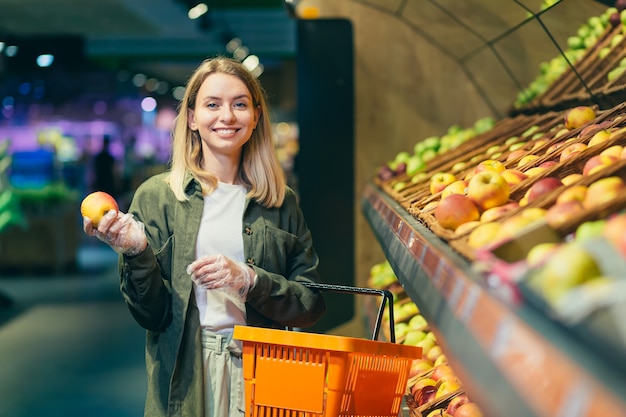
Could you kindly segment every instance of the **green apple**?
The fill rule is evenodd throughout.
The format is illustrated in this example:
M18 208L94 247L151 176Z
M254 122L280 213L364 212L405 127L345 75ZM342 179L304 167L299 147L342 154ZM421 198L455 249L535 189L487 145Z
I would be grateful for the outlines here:
M428 324L425 318L420 314L416 314L409 320L408 324L409 328L414 329L423 329L428 327Z
M409 330L406 334L402 343L406 345L412 346L416 346L418 343L424 339L426 334L424 331L418 330Z
M606 223L606 219L601 219L594 221L586 221L582 223L576 228L575 235L575 240L582 242L599 236L603 233Z
M573 241L563 244L546 262L544 266L529 277L529 285L543 296L549 303L556 303L559 298L566 292L572 288L600 275L601 271L594 258L584 248L580 242Z

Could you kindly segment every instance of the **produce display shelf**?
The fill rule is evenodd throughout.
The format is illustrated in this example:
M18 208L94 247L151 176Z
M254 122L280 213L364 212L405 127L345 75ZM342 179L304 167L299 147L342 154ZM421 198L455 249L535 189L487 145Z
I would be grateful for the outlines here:
M575 339L572 334L531 307L522 304L516 305L486 286L484 278L474 271L470 262L455 251L397 203L375 184L369 182L362 192L362 210L405 291L419 307L421 312L434 328L447 357L465 385L469 394L481 407L487 416L583 417L626 416L626 375L602 357L602 345L592 350Z

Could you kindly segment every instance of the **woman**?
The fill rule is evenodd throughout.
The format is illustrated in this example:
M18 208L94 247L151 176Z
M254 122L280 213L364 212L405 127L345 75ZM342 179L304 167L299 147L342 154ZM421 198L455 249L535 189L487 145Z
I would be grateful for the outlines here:
M148 384L145 416L241 416L245 409L240 344L231 338L234 325L274 327L307 327L315 323L326 309L320 293L304 287L301 282L320 282L317 271L318 261L311 237L293 191L286 186L284 175L275 155L267 104L260 83L239 62L218 56L203 62L189 79L174 125L171 170L146 180L136 191L127 214L111 211L99 222L97 230L88 218L84 218L84 230L107 243L120 253L121 291L135 320L147 330L146 353Z

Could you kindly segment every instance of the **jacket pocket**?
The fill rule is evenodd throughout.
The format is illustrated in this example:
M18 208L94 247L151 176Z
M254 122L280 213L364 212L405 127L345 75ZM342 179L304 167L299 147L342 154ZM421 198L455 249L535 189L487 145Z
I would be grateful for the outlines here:
M266 225L264 239L264 250L263 263L262 267L266 270L283 275L287 270L287 263L291 256L298 240L296 236L286 231L270 225Z

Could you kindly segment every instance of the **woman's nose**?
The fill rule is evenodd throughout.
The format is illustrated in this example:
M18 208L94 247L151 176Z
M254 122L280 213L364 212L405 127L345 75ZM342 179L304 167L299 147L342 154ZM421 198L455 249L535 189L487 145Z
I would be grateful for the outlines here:
M235 115L233 109L228 106L224 106L221 111L220 118L224 121L232 122L235 118Z

